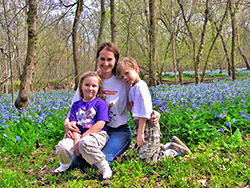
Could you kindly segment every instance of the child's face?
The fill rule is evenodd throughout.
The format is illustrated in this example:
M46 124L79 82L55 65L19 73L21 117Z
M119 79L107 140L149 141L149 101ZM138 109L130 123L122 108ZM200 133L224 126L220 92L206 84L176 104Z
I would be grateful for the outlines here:
M133 86L137 83L138 83L140 79L138 73L138 68L134 68L136 69L126 69L122 70L120 74L120 78L121 78L123 82L131 86Z
M95 76L90 76L86 78L85 78L81 86L81 87L83 94L84 98L82 99L86 102L87 101L93 100L96 96L98 92L99 88L99 82L97 77Z

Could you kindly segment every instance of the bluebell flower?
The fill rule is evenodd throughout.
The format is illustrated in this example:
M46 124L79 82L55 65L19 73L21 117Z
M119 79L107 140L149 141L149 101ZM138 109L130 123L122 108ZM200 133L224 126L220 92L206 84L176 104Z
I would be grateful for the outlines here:
M221 114L217 117L222 118L223 118L227 115L225 114Z
M3 134L4 137L8 137L8 134Z
M3 125L4 129L5 128L9 127L9 125Z
M198 106L194 103L194 105L193 103L191 107L194 108Z
M250 117L246 115L242 110L241 112L240 112L242 117L247 118L245 119L250 120Z
M154 100L154 105L159 105L160 103L159 99L158 101L157 99L155 102Z
M218 131L223 132L226 130L224 128L220 128L219 130L218 128Z
M229 128L231 126L230 122L226 122L226 124Z
M23 140L18 136L14 139L17 141Z

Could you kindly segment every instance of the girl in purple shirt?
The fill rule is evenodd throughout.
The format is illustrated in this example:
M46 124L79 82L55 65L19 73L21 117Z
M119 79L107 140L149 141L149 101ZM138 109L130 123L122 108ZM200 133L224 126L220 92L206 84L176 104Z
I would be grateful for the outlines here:
M106 159L104 154L101 150L105 145L109 138L105 124L109 119L108 105L101 99L96 97L101 94L102 90L102 80L97 73L93 72L87 72L83 74L80 80L79 87L79 94L82 99L73 103L70 113L70 117L69 118L70 122L73 126L77 126L80 132L72 132L74 138L65 138L56 145L56 151L58 158L60 162L60 167L59 167L50 173L53 175L63 172L69 168L70 166L71 157L75 155L79 156L80 155L91 165L95 164L102 173L103 175L103 179L110 178L112 175L112 171Z

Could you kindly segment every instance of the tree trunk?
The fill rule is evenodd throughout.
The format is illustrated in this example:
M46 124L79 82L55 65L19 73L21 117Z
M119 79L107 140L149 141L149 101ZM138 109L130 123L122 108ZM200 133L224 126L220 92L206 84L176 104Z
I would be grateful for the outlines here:
M37 31L36 27L37 19L37 4L36 0L29 0L28 3L29 7L27 23L28 27L28 44L27 55L25 63L23 72L21 76L21 80L18 97L17 98L15 102L15 105L17 109L24 109L28 106L28 102L30 91L32 77L34 70L34 66L36 58L35 49L36 51L36 45L37 35L36 37Z
M156 31L155 14L155 0L149 0L149 4L150 22L149 36L150 40L150 61L149 66L150 76L149 74L150 80L150 84L151 86L155 86L157 85L156 74L156 65L155 61L156 49Z
M231 76L231 67L230 58L228 54L228 52L226 46L227 45L224 40L220 32L219 36L220 34L220 37L223 47L227 61L227 64L228 76Z
M236 41L237 36L236 27L236 18L237 4L239 3L234 3L234 5L232 5L232 1L230 0L229 3L230 13L231 19L232 35L232 39L231 43L232 41L231 48L231 63L232 79L235 80L236 78L236 72L235 57ZM236 7L233 7L234 6Z
M76 90L78 86L79 82L80 67L79 62L78 51L77 36L78 30L77 32L80 17L82 12L83 12L83 0L79 0L77 3L77 7L76 11L75 16L73 27L72 35L73 41L73 57L75 69L75 85L74 90Z
M240 47L238 47L238 50L246 65L248 71L249 69L250 71L250 64L246 56L243 51L242 51Z
M176 39L174 33L173 36L172 45L173 59L173 64L174 70L175 80L175 84L177 84L177 78L178 80L177 76L177 72L178 66L177 68L176 53Z
M180 63L178 59L176 59L178 70L179 80L179 84L181 84L182 86L183 82L182 71Z
M200 80L200 62L204 48L204 45L205 41L204 43L205 38L206 28L208 22L209 12L208 0L206 0L205 17L204 23L203 25L203 29L201 35L200 45L198 51L195 64L195 78L197 84Z
M106 12L104 4L104 0L101 0L101 19L99 28L99 32L97 40L97 48L98 48L101 42L103 33L105 20L106 14ZM99 69L98 68L98 61L96 60L95 66L95 70Z
M205 62L205 66L204 66L202 75L201 82L203 82L205 77L205 73L207 68L208 61L210 57L210 55L217 39L221 32L224 20L226 18L228 7L228 2L227 4L224 15L223 15L219 28L217 26L215 21L214 24L217 32L216 35L213 40L208 52ZM211 20L210 20L211 22L213 21Z
M116 43L116 39L117 31L116 27L115 14L115 0L110 0L111 16L111 21L110 19L111 27L111 41L114 43Z
M208 0L206 0L205 17L205 18L201 35L199 47L197 52L196 54L196 49L195 40L188 24L188 20L190 19L187 19L184 13L183 5L181 4L180 0L177 0L178 3L181 9L182 15L184 22L185 25L188 31L188 33L191 39L193 48L193 58L194 64L195 78L195 82L196 84L200 82L200 73L199 75L200 69L200 59L201 59L204 48L206 28L208 20L209 15L209 11Z

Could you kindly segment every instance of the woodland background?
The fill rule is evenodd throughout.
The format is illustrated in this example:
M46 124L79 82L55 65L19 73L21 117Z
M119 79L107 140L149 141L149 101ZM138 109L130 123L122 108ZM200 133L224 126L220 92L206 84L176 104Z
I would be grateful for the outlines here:
M182 71L195 71L195 83L204 81L206 70L227 69L232 79L236 79L236 68L245 67L249 70L250 50L250 2L246 0L141 0L134 1L130 0L112 0L108 1L102 0L75 1L67 0L0 0L0 9L0 56L1 76L0 74L1 93L7 93L12 92L12 97L14 102L13 92L19 89L14 87L20 83L19 94L15 104L17 108L26 108L30 92L39 89L48 87L51 80L58 82L66 81L67 85L76 88L78 81L78 76L85 71L97 69L95 56L97 48L101 42L110 41L116 43L120 51L121 57L127 56L135 58L139 63L142 77L148 80L149 86L164 82L162 76L165 72L172 71L175 75L175 83L182 83Z

